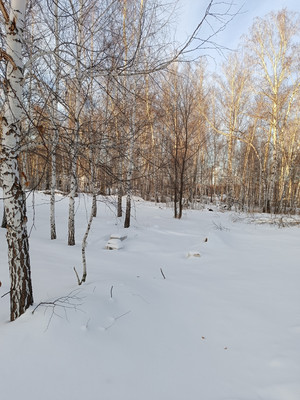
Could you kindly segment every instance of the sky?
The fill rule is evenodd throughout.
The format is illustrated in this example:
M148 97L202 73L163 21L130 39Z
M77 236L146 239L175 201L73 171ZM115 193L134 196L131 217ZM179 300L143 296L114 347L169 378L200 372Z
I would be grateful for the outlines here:
M233 11L237 11L240 9L239 13L216 38L216 40L219 44L228 48L233 49L238 46L241 36L247 33L252 24L255 17L263 17L271 11L278 11L285 7L290 11L300 12L300 0L294 0L234 0L235 7L234 5ZM184 41L197 25L203 16L209 0L179 0L179 5L178 16L179 22L177 28L177 38L180 42ZM222 62L222 58L215 53L210 52L211 57L214 57L217 63ZM210 64L215 64L215 62L210 62ZM203 32L203 36L205 36L205 32ZM203 52L208 53L204 49ZM205 29L208 29L207 25ZM218 0L215 1L217 4Z

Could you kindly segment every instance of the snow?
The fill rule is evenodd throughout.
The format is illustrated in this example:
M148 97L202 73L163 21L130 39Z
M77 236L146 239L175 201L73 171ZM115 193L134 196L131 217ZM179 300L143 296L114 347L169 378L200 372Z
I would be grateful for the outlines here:
M169 208L140 200L136 202L131 228L124 230L112 203L98 202L98 216L93 222L86 250L88 275L86 284L79 287L73 268L81 272L81 241L85 231L92 199L82 195L76 198L76 246L67 247L67 214L68 200L58 195L56 206L58 240L49 240L49 197L39 192L28 198L28 205L32 274L35 303L20 319L9 323L9 296L1 297L0 310L1 398L31 400L95 400L300 400L300 265L299 226L279 227L271 221L268 225L262 215L256 218L264 223L255 223L256 217L230 212L212 211L185 211L182 220L175 220ZM5 231L0 229L1 258L0 263L1 296L9 290L6 252ZM109 251L105 247L111 236L119 238L127 235L119 251ZM43 302L56 304L38 304Z
M110 250L118 250L124 247L120 239L116 238L110 238L106 245L106 248Z

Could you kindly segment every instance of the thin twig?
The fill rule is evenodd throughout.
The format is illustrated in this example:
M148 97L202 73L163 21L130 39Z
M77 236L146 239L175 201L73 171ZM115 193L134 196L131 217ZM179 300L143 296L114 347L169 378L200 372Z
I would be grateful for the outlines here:
M74 265L74 268L73 268L77 278L78 284L79 285L83 284L82 283L82 280L80 280L78 273Z
M166 277L161 267L160 269L161 273L164 279L166 279Z
M126 312L113 319L112 323L103 329L106 330L107 330L113 326L117 320L125 316L131 312L131 310L130 310Z
M80 290L78 289L69 293L68 295L62 296L51 301L47 301L41 302L33 309L32 314L34 314L34 313L38 307L43 305L50 306L55 306L67 308L76 308L77 304L72 303L71 300L80 300L82 299L75 295ZM77 305L81 305L81 302L80 304Z
M34 314L37 309L41 306L45 306L45 313L48 308L52 308L52 311L45 330L47 330L49 327L53 317L56 316L60 318L64 318L57 312L57 309L62 309L65 315L65 317L68 321L67 311L68 309L72 309L76 311L79 310L78 306L82 305L81 298L76 295L77 291L79 290L75 290L66 295L67 296L62 296L54 300L50 301L45 301L41 302L33 309L32 314Z
M10 293L10 291L7 292L0 297L2 298Z

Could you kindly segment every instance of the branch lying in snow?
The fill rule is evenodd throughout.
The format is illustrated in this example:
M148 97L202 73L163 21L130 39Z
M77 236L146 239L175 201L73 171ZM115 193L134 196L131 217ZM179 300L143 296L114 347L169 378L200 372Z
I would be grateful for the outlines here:
M105 331L112 327L118 319L119 319L127 315L132 311L130 310L122 314L117 317L114 318L111 324L104 328Z
M62 296L58 298L53 301L45 302L41 302L33 309L32 314L34 314L34 313L38 307L43 306L48 306L53 307L58 306L56 307L72 308L76 308L77 306L82 304L77 304L71 303L70 299L71 300L80 300L82 299L73 294L75 291L72 292L65 296Z
M52 307L52 312L49 320L47 326L46 330L47 330L54 315L55 315L61 318L61 316L56 312L56 308L62 308L64 311L66 319L67 319L67 315L66 310L68 309L72 309L76 311L78 310L78 306L82 305L81 298L77 296L78 290L71 291L68 295L62 296L52 301L49 301L41 302L33 309L32 314L34 314L37 309L41 306L43 306L47 309Z
M230 231L230 229L224 226L220 223L215 223L217 222L213 221L212 222L214 226L214 229L222 231Z
M161 273L164 279L166 279L166 277L161 267L160 269Z

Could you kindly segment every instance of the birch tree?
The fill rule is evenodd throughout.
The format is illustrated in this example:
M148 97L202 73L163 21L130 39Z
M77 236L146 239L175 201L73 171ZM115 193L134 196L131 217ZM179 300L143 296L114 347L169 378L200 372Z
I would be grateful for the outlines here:
M294 100L299 89L299 77L296 72L298 68L297 61L297 46L295 41L297 34L299 37L299 18L283 9L277 13L270 13L265 19L257 18L251 29L250 35L246 42L246 48L252 63L256 68L257 74L253 73L258 86L254 87L256 95L264 97L265 110L267 110L266 125L265 131L266 135L263 165L264 191L264 212L278 211L278 201L284 191L284 180L289 172L283 165L285 143L289 140L287 127L287 123L293 116L293 107L297 107Z
M201 136L200 125L201 114L199 112L199 107L197 103L202 96L202 83L197 74L190 66L186 66L181 72L177 67L170 70L165 81L161 107L164 111L164 129L162 145L165 146L164 153L168 158L167 169L170 180L172 191L174 211L174 217L181 220L183 209L184 201L191 197L188 191L192 190L192 184L195 180L193 174L199 153L200 144L202 140Z
M5 91L5 102L2 120L2 143L1 168L4 202L7 221L7 230L8 260L11 283L10 294L10 320L14 320L24 313L33 302L28 238L27 229L26 202L25 194L21 185L18 161L20 152L21 124L23 113L23 98L22 89L24 69L22 54L22 48L26 0L10 0L9 11L4 3L0 0L0 9L5 22L6 42L6 49L1 51L1 56L6 60Z
M52 142L51 151L51 170L50 203L50 234L51 240L56 239L57 235L56 234L55 211L55 201L56 179L56 169L57 165L56 161L57 157L57 148L59 137L59 128L57 124L58 105L58 99L60 87L60 83L61 67L59 56L59 44L60 46L59 33L60 29L59 24L58 0L54 2L55 38L55 49L54 53L55 59L55 91L53 105L54 134Z
M77 192L78 183L77 182L77 165L79 141L80 117L82 106L80 97L81 93L80 89L82 72L80 63L81 63L83 40L83 1L79 0L78 11L76 10L72 1L70 3L72 11L75 15L78 14L78 19L76 28L77 34L75 48L76 59L75 64L75 76L73 80L73 84L74 88L73 93L75 97L74 102L74 117L73 140L70 148L71 152L71 171L70 182L69 205L68 234L68 245L75 245L75 196Z
M218 87L217 97L216 101L219 106L221 129L210 123L216 133L226 137L227 147L227 158L225 167L226 193L226 201L228 209L231 209L235 198L234 188L235 184L234 175L235 147L238 137L243 130L243 126L246 114L246 105L250 105L249 101L247 85L249 80L248 71L244 64L239 60L237 54L230 56L227 63L223 65L223 74L224 78L217 79Z

